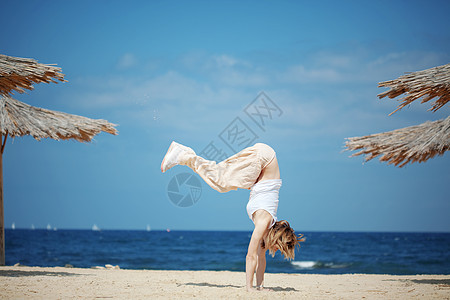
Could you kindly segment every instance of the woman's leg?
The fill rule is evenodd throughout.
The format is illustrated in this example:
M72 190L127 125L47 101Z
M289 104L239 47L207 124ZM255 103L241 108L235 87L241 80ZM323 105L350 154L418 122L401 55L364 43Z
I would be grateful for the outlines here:
M202 177L206 183L219 192L227 192L238 188L247 189L251 188L257 180L263 168L269 160L273 159L275 152L269 146L262 144L258 144L244 149L238 153L219 163L207 160L195 154L194 150L176 143L171 145L162 165L162 170L165 171L164 165L167 157L172 157L176 156L176 164L187 166Z

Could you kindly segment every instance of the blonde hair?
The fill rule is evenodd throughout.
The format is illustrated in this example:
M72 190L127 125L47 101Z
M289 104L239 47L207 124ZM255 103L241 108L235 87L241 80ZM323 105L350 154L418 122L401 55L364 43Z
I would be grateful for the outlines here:
M262 247L269 250L269 252L273 257L277 249L283 254L286 259L294 259L295 255L295 250L296 246L300 247L300 243L305 241L302 234L297 236L294 231L286 220L282 220L275 223L272 228L270 228L268 233L266 239L262 241Z

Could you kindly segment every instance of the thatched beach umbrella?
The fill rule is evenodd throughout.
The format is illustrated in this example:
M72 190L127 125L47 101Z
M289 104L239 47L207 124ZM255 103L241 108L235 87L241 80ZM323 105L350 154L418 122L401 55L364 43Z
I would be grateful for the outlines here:
M410 162L423 162L437 155L442 155L448 150L450 150L450 116L445 119L432 122L428 121L422 124L394 130L387 132L358 137L347 138L346 144L347 150L361 150L351 156L366 155L365 161L368 161L380 155L380 161L385 161L391 164L401 167Z
M421 71L406 74L396 79L379 83L377 87L389 87L390 89L378 95L380 99L387 96L390 98L394 98L403 94L406 93L406 96L401 99L402 102L395 111L390 114L391 115L416 100L422 97L422 103L428 102L434 98L438 97L438 98L429 110L436 111L450 101L450 64L436 67Z
M56 83L59 81L64 82L64 74L60 73L61 68L51 65L42 64L33 59L25 58L13 57L0 54L0 95L5 95L10 94L13 90L22 93L26 90L24 89L33 90L33 83L39 83L43 82L47 83L52 82Z
M94 136L102 131L116 135L117 131L115 125L105 120L96 120L35 107L29 105L14 99L8 95L14 90L22 93L26 89L32 89L32 83L65 81L64 75L60 73L60 68L48 65L40 64L34 60L11 57L0 55L0 140L1 144L0 153L0 265L5 265L4 228L3 195L3 176L2 157L5 147L8 135L12 137L30 135L38 140L45 138L51 138L57 140L63 140L74 139L81 142L90 142Z
M447 119L431 122L426 122L422 124L395 130L388 132L359 137L347 138L345 150L361 150L351 156L366 154L366 161L381 155L380 160L402 167L409 162L423 162L437 155L443 155L446 151L450 149L450 117L445 118ZM406 92L406 94L398 108L392 114L416 100L422 97L422 103L427 102L438 96L430 110L435 111L439 109L447 103L450 99L450 64L441 66L404 75L396 79L379 83L378 87L390 87L391 89L378 95L380 99L386 96L390 98L394 98Z
M105 120L97 119L97 120L75 115L45 109L31 106L8 96L5 96L0 98L0 132L2 136L9 136L14 137L26 135L30 135L37 140L44 138L51 138L57 140L63 140L74 139L81 142L90 142L94 136L102 131L116 135L117 131L112 124Z

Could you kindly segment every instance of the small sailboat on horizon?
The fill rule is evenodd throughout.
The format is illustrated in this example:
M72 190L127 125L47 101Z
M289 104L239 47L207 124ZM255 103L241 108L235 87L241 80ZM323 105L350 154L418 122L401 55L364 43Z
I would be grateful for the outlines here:
M92 231L101 231L101 230L95 223L92 227Z

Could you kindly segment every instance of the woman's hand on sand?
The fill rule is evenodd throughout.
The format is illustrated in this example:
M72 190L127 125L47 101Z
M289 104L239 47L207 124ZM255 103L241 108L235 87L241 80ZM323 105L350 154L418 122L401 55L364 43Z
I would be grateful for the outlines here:
M268 288L260 287L255 287L257 288L252 287L251 288L247 288L247 292L273 292L273 290Z

